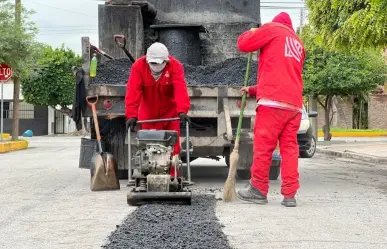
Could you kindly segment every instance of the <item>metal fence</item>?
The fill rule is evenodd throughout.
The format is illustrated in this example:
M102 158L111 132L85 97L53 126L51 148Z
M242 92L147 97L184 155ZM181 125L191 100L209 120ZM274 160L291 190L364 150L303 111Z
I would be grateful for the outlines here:
M21 102L19 108L19 119L34 119L34 106L30 104ZM13 102L9 101L5 101L4 104L4 109L2 114L4 119L13 119L13 111L14 113L13 106Z
M65 134L65 118L63 114L59 111L55 110L54 121L54 133L57 134Z

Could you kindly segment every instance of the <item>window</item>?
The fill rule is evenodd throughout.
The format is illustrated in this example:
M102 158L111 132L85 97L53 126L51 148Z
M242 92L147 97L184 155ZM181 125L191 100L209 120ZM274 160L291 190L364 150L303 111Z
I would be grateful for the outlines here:
M1 114L3 118L4 119L8 119L9 117L10 102L8 101L4 101L3 104L3 113Z

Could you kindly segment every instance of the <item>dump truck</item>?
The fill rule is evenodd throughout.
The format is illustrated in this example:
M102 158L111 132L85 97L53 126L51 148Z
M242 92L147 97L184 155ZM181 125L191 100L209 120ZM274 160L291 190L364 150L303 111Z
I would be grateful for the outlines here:
M99 41L98 48L113 58L123 58L128 55L114 42L114 36L118 34L127 38L129 53L136 59L144 55L148 46L157 41L164 43L168 48L173 56L192 67L202 67L221 62L226 59L247 56L238 52L236 46L236 39L243 31L260 25L259 8L259 0L248 1L186 0L179 1L165 0L154 0L148 1L112 0L99 5L98 17L99 23ZM186 82L191 103L191 108L188 114L196 125L191 126L189 140L187 142L183 131L181 135L181 161L186 162L186 142L189 146L190 161L200 158L220 160L223 156L228 167L240 111L240 88L244 85L242 81L228 84ZM112 153L117 160L120 179L126 179L128 175L127 136L125 128L125 106L126 82L100 82L96 84L90 76L90 63L97 46L91 44L90 37L82 37L82 72L81 76L86 96L98 96L97 112L104 150ZM249 179L253 155L253 132L256 104L255 99L249 98L246 104L241 135L240 156L237 173L239 179ZM94 127L91 118L88 127L91 134L90 138L81 138L79 168L90 168L90 159L97 148ZM280 172L280 158L278 148L273 155L270 179L276 181ZM82 118L93 117L90 108L85 105ZM100 54L98 56L98 67L110 59ZM137 148L131 142L132 152ZM185 123L180 127L185 130ZM109 74L103 76L109 79Z

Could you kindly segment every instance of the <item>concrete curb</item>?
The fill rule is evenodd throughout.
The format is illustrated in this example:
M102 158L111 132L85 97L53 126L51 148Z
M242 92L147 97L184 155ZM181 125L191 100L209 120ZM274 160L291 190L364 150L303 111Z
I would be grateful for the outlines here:
M334 156L338 157L342 157L346 158L355 159L368 162L380 164L387 164L387 158L383 157L377 157L364 154L356 153L348 151L338 151L327 149L316 148L316 152L320 153Z
M9 141L1 143L0 144L0 153L4 153L14 151L26 149L28 148L29 142L25 140L20 140L18 141Z
M1 137L4 139L10 139L10 134L4 133L2 134L0 134L0 138Z
M334 137L382 137L387 136L387 132L369 132L365 131L361 132L362 131L357 132L356 131L352 132L331 132L333 138ZM319 133L318 131L318 137L324 137L324 133L320 131Z

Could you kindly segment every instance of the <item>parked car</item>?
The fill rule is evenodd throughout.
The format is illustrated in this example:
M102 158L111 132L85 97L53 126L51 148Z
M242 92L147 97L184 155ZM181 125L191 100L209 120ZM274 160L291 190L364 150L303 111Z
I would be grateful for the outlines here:
M297 136L297 138L299 146L299 156L302 158L312 158L315 153L316 149L316 142L317 138L315 136L313 131L313 127L311 125L310 118L315 117L317 117L317 112L311 112L307 113L307 112L304 105L303 108L301 123Z

